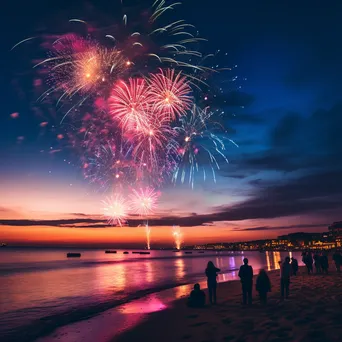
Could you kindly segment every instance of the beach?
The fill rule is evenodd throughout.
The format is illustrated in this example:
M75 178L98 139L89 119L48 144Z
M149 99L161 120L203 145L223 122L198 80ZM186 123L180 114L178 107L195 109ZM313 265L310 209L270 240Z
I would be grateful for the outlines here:
M252 341L256 342L271 341L275 342L296 341L300 342L313 341L341 341L342 331L342 312L341 308L342 300L342 275L333 270L333 264L330 263L330 275L308 275L302 266L298 275L291 278L290 295L289 299L284 301L280 299L280 272L276 270L269 273L273 291L269 295L269 301L265 307L260 304L254 291L253 296L254 304L250 307L241 305L241 290L239 280L218 284L218 305L201 309L187 308L185 304L185 298L176 302L172 308L159 312L150 314L148 318L133 329L117 337L113 337L111 341L125 342L132 341L185 341L198 342L221 341L247 342Z

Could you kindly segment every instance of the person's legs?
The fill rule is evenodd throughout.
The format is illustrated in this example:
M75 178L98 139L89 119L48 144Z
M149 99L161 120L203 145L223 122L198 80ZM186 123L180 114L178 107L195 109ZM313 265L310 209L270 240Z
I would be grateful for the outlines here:
M252 283L248 288L248 292L247 290L248 296L248 304L251 305L252 303Z
M287 299L289 296L289 288L290 282L288 278L285 283L285 295Z
M212 288L213 298L213 303L216 304L216 294L217 284L215 284L217 283L213 284L213 290Z
M213 295L212 291L212 287L209 283L208 285L209 299L210 304L212 304L212 295Z
M281 278L281 297L284 298L284 280L285 279Z
M266 304L267 302L267 292L261 291L263 292L259 292L260 300L261 304Z
M242 285L242 289L243 299L243 304L247 304L247 294L246 287L243 283Z

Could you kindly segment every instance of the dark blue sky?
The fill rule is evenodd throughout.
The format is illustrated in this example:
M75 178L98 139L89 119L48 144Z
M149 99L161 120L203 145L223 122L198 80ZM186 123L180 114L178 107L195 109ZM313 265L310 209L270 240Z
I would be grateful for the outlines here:
M235 1L216 0L205 1L185 0L178 10L182 17L195 25L202 35L210 41L206 45L207 51L220 49L224 57L219 62L231 66L237 65L222 86L226 94L231 89L239 89L240 95L232 97L237 105L225 108L229 124L235 132L230 136L240 145L238 149L230 148L228 154L231 164L223 166L216 185L209 183L199 184L194 191L183 186L165 190L163 209L184 215L183 211L171 202L178 190L180 194L191 192L184 203L188 213L197 213L196 219L190 215L181 220L186 225L199 225L214 221L219 229L225 223L237 231L254 231L263 236L278 234L280 230L307 230L324 229L331 221L340 219L342 192L342 136L341 132L342 122L342 43L342 3L338 1ZM19 94L18 89L30 92L29 87L25 88L25 77L20 78L25 66L17 65L24 60L20 50L10 53L9 49L18 41L58 22L62 23L82 12L86 6L80 1L72 1L74 5L33 1L19 6L16 2L3 12L2 24L6 33L1 41L4 60L0 89L3 95L0 122L0 134L1 152L0 181L3 185L9 179L26 179L34 177L60 184L78 184L78 189L86 189L87 185L77 167L69 165L63 160L75 160L69 150L54 155L38 152L49 148L58 149L60 143L53 138L59 129L44 135L37 120L28 109L28 100L33 98L32 94ZM95 1L94 5L99 12L110 10L109 1ZM15 200L8 202L0 200L0 206L5 211L13 208ZM14 119L9 116L14 112L19 112L19 118ZM227 80L236 75L238 80L232 84ZM17 136L25 136L24 142L18 143ZM227 235L223 227L222 234Z

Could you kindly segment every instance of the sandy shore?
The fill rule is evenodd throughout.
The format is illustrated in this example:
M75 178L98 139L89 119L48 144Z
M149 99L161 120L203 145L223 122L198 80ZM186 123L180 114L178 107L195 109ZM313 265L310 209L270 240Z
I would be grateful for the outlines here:
M131 341L170 342L180 341L209 342L213 341L258 342L271 341L276 342L295 341L302 342L321 341L342 341L342 274L337 274L331 262L330 267L331 271L329 275L307 275L304 269L300 267L300 274L291 278L290 297L287 301L280 300L280 279L279 270L269 273L272 285L272 291L269 295L269 302L266 307L260 306L256 291L253 294L254 304L250 307L241 306L241 294L240 283L236 281L218 284L218 305L201 309L190 309L185 306L185 299L177 301L172 308L150 314L133 329L119 336L112 338L112 341L125 342Z

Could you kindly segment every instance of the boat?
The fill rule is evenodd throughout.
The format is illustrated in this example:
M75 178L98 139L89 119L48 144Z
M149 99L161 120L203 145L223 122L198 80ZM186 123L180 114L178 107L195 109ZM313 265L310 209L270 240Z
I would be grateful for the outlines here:
M123 254L129 254L129 252L128 251L124 251Z
M132 254L140 254L142 252L134 251L133 250Z
M180 250L173 250L173 252L180 252Z
M106 250L105 253L108 254L116 254L117 252L118 251L110 250Z
M185 254L192 254L192 252L190 251L186 251Z
M150 252L139 252L139 254L150 254Z
M67 258L77 258L81 257L81 253L67 253Z

